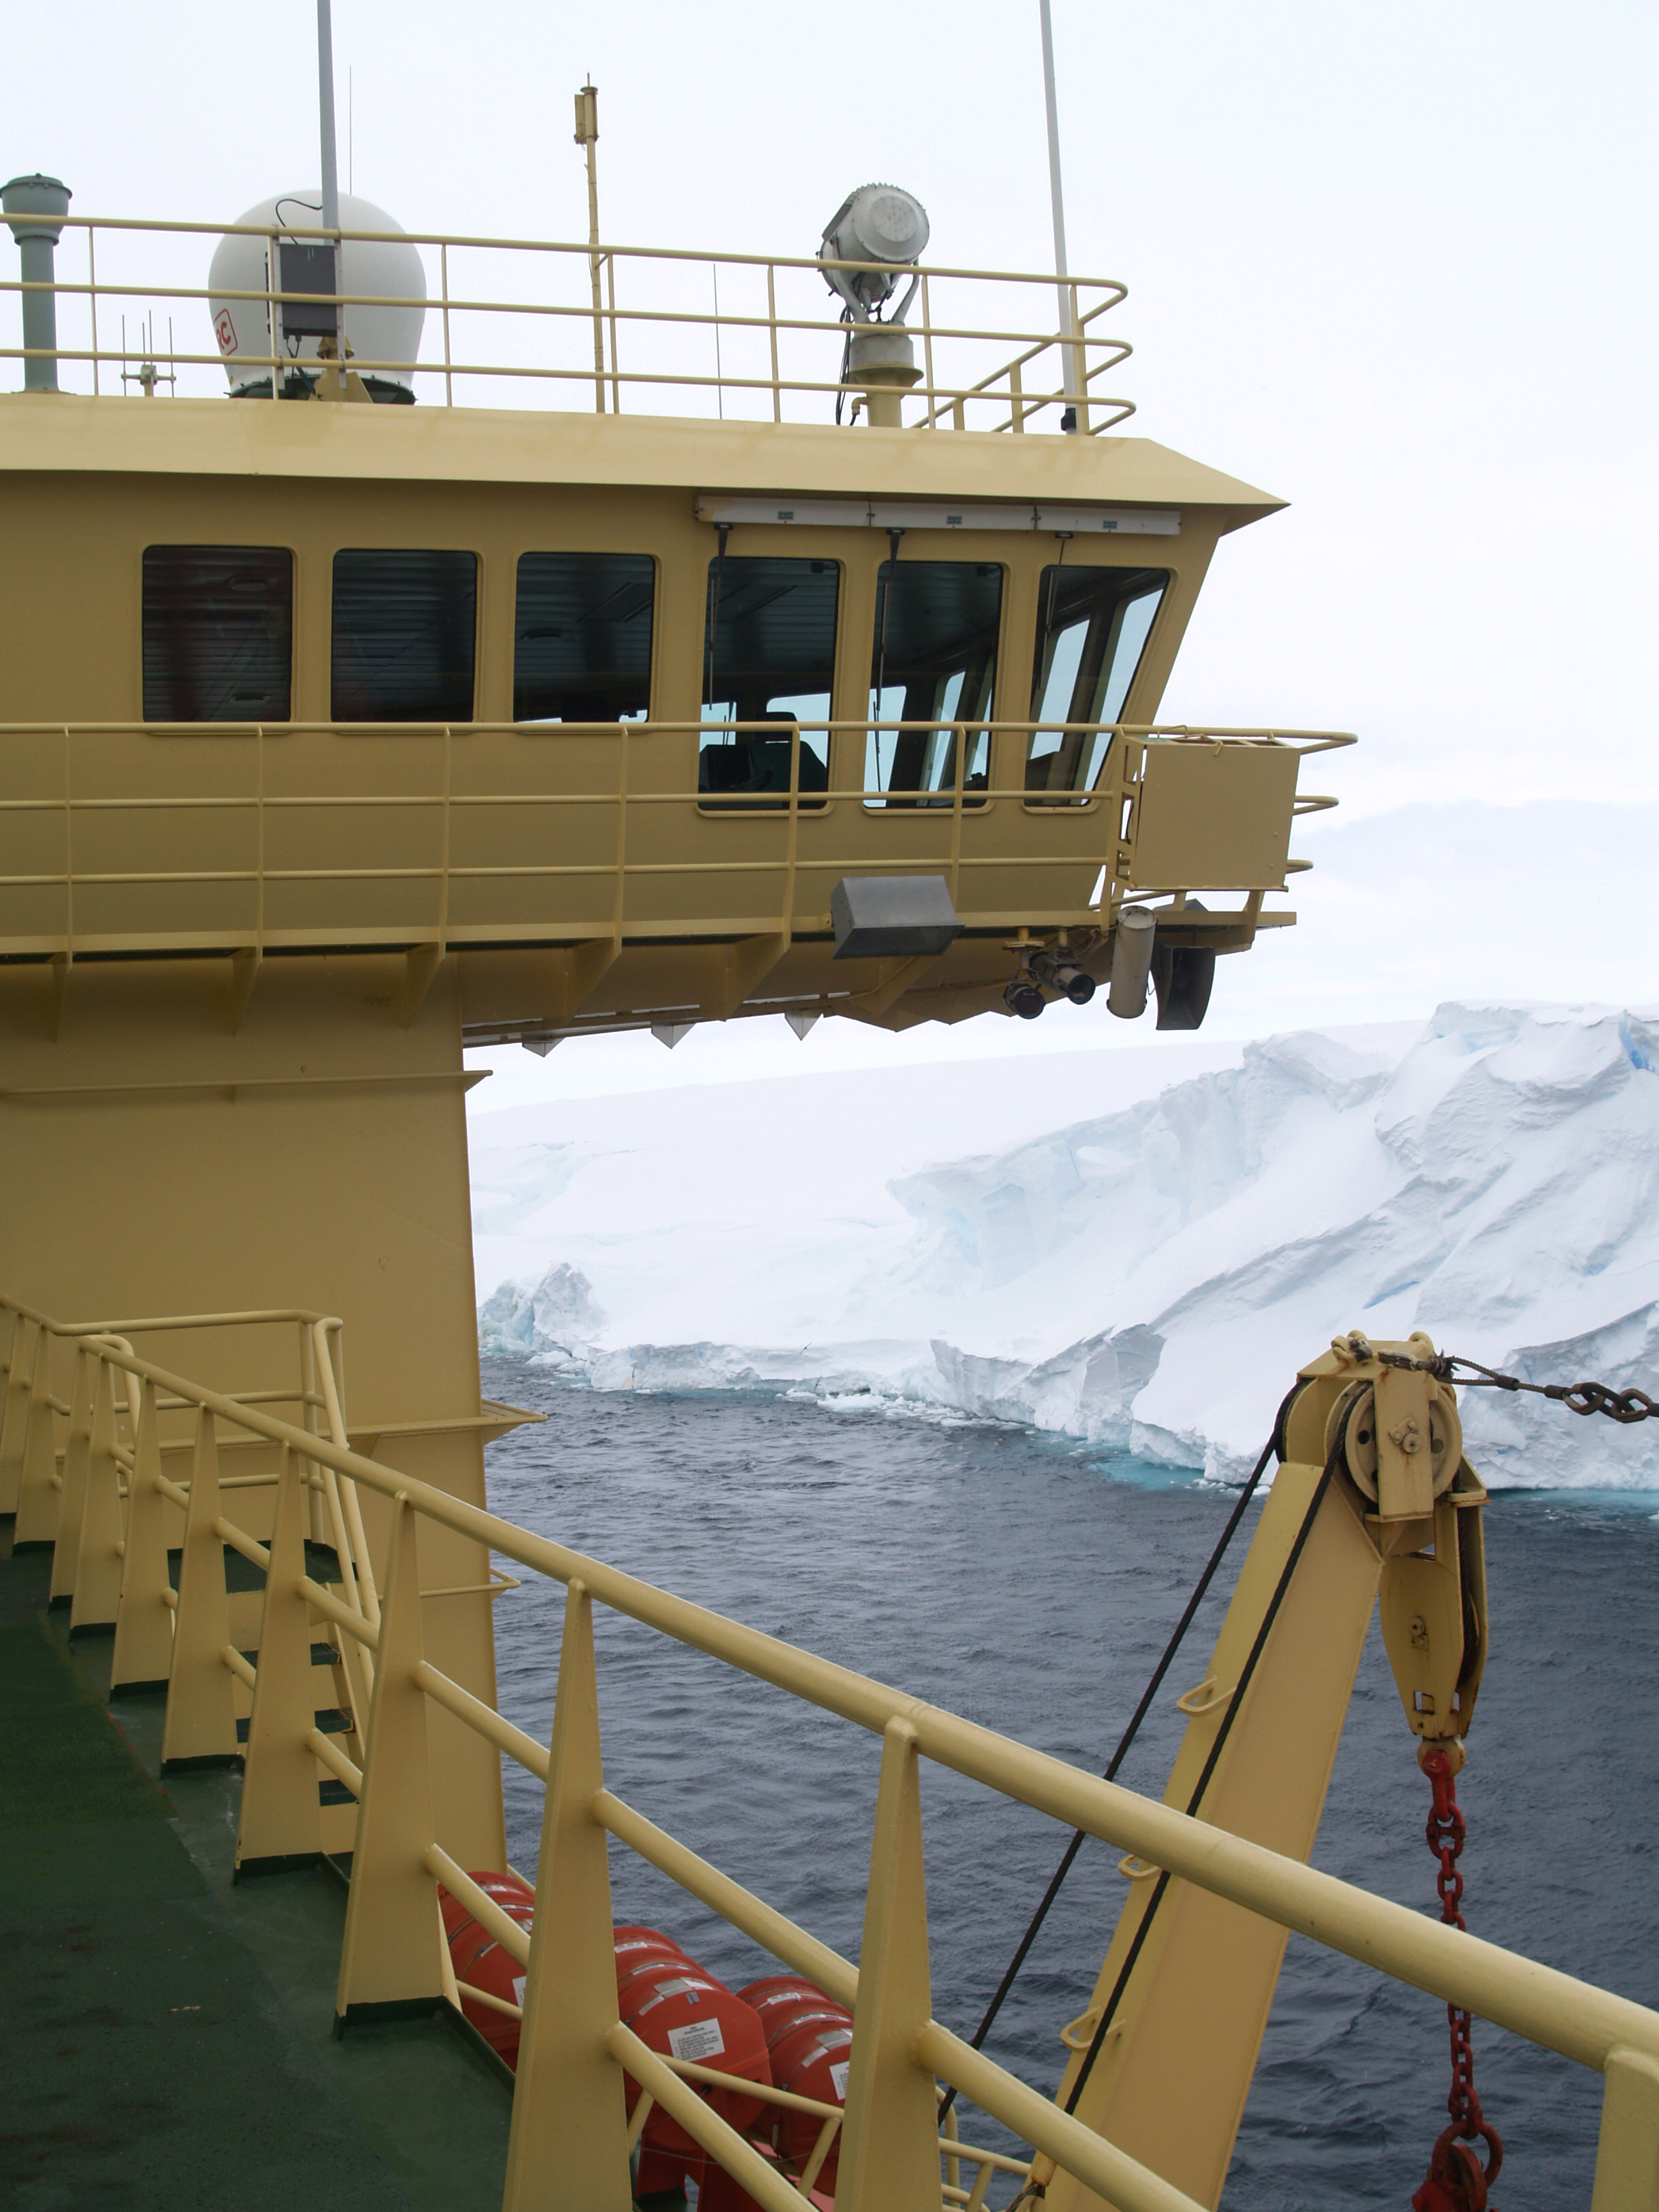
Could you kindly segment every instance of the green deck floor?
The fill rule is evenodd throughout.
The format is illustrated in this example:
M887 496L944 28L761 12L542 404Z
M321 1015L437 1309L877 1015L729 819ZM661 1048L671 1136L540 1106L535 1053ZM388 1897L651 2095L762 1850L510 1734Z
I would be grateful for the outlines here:
M108 1639L65 1638L66 1611L46 1606L50 1553L11 1554L9 1522L0 1521L0 2200L13 2212L495 2212L501 2200L509 2106L500 2084L440 2021L412 2022L332 2039L333 1983L345 1901L337 1882L319 1869L231 1882L239 1778L232 1771L188 1772L156 1783L163 1699L153 1693L107 1704Z

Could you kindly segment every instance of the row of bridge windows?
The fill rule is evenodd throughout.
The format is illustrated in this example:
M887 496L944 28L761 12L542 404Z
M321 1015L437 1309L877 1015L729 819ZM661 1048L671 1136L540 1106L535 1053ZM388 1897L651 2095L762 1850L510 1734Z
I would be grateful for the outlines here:
M143 715L155 721L280 721L290 717L295 559L286 548L158 544L143 556ZM474 716L478 558L470 551L383 547L337 550L331 569L331 717L337 722L466 722ZM800 724L799 787L826 789L830 720L841 591L841 564L830 559L721 555L709 564L702 687L705 722ZM648 555L525 552L516 566L514 719L528 722L596 722L645 718L650 701L656 562ZM1001 625L1004 571L996 562L890 559L878 572L867 708L870 721L975 725L992 713ZM1120 716L1169 579L1166 571L1066 563L1042 570L1029 709L1033 721L1110 723ZM957 781L956 735L949 727L870 732L866 787L898 792L950 791ZM712 794L788 788L793 729L774 738L712 730L700 753L699 788ZM1103 739L1040 729L1031 739L1025 779L1030 788L1090 788L1104 756ZM988 736L969 727L962 780L970 792L987 784Z

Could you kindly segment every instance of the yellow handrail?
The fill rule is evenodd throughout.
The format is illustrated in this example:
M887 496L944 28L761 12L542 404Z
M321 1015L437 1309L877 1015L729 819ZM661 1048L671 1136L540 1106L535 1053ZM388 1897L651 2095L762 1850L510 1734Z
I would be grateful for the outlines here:
M373 1870L411 1818L392 1766L413 1740L401 1722L376 1768L383 1698L432 1698L547 1784L543 1877L568 1824L617 1838L836 1998L878 2024L884 2006L916 1999L899 1935L866 1941L860 1970L630 1809L597 1779L597 1711L585 1705L594 1602L884 1738L883 1779L872 1881L891 1888L884 1927L901 1929L906 1910L905 1852L920 1850L921 1826L906 1827L915 1762L927 1758L1249 1911L1471 2012L1609 2077L1594 2212L1650 2212L1651 2198L1632 2183L1659 2117L1659 2013L1419 1915L653 1585L143 1358L106 1333L82 1339L82 1356L136 1381L152 1405L161 1392L287 1449L291 1464L307 1462L374 1490L394 1506L386 1607L377 1624L301 1576L294 1594L380 1656L380 1680L361 1768L311 1727L303 1739L318 1759L362 1796L360 1820L379 1820L374 1849L360 1844L351 1913L374 1917ZM421 1657L412 1538L399 1533L418 1516L567 1586L570 1595L550 1753ZM848 2100L843 2179L876 2144L903 2142L907 2069L947 2081L1124 2212L1191 2212L1189 2199L924 2014L894 2058L872 2059L878 2026L871 2025ZM757 2194L755 2154L686 2091L684 2079L616 2026L614 2008L592 2025L611 2055ZM523 2008L527 2038L539 2031L536 1941L495 1910L436 1841L409 1829L416 1861L474 1908L531 1973ZM580 2010L568 1958L552 2002ZM348 2003L353 1921L349 1920L342 2005ZM234 1540L222 1516L214 1536Z
M884 264L818 261L815 257L750 254L443 234L270 224L222 225L67 216L59 228L87 239L87 275L40 281L0 278L0 293L48 292L89 307L91 343L0 347L0 358L90 364L96 392L100 365L134 358L134 348L98 343L99 303L229 303L264 309L265 350L236 349L233 361L245 384L250 371L276 397L286 378L319 365L295 361L270 341L270 327L283 302L299 297L271 282L263 289L173 284L112 276L107 252L101 277L96 252L100 233L113 246L130 237L244 237L268 241L272 277L278 240L313 240L431 248L437 254L437 295L339 293L304 296L311 307L434 308L445 333L442 362L354 355L350 366L359 374L441 378L445 405L453 405L457 378L527 380L592 388L600 413L607 385L615 412L624 389L717 392L766 395L773 421L783 421L783 397L829 398L860 385L823 374L791 374L778 358L778 337L816 338L839 349L845 329L828 301L815 313L779 307L778 277L822 284L823 271L892 273ZM1133 413L1133 402L1097 395L1097 378L1131 355L1127 342L1101 337L1092 326L1127 296L1121 282L1097 277L1069 280L1073 327L1066 331L1028 330L1022 317L1000 326L933 314L935 289L968 288L971 304L989 288L1037 286L1046 301L1054 280L1040 273L936 264L921 272L920 320L906 327L921 339L924 372L909 396L922 407L920 428L967 427L967 410L1006 416L988 428L1020 430L1041 410L1073 410L1078 428L1099 435ZM593 329L595 360L578 365L544 360L455 358L450 325L459 314L558 329L566 323ZM637 289L656 264L667 272L700 268L764 272L765 313L686 307L672 292L640 305L617 297L618 268ZM450 290L450 256L456 253L526 255L573 278L572 299L498 298ZM713 374L688 367L672 349L676 335L694 339L700 332L751 333L766 342L768 374L745 374L717 360ZM936 371L936 347L962 354L988 346L1019 348L1014 358L955 382ZM169 368L222 368L222 353L180 349L169 335ZM1023 371L1052 356L1055 390L1030 389ZM607 299L586 296L600 264L606 270ZM618 326L630 332L630 365L617 361ZM665 335L653 360L646 337L653 325Z

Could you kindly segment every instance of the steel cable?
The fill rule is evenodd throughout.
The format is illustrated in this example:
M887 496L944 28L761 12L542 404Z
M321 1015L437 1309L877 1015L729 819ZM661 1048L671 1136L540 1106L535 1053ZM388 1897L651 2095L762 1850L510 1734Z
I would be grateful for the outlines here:
M1133 1712L1103 1774L1103 1780L1114 1781L1170 1668L1200 1607L1224 1560L1245 1511L1259 1486L1270 1459L1284 1456L1284 1425L1291 1404L1302 1386L1299 1381L1281 1403L1271 1436L1243 1488L1209 1559L1200 1576ZM1073 1834L976 2030L969 2039L972 2049L981 2050L1085 1840L1086 1832L1079 1829ZM951 2108L957 2092L951 2088L941 2108L941 2116Z

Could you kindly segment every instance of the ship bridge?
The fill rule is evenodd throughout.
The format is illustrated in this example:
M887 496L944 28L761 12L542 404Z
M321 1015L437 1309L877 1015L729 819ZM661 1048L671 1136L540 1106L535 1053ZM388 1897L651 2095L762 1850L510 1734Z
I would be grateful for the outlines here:
M73 966L133 957L231 963L233 1000L276 957L349 951L393 957L393 998L406 1016L451 963L468 1042L532 1041L774 1011L908 1024L1045 1004L1110 975L1124 905L1153 914L1113 1009L1138 1013L1150 970L1164 1027L1201 1020L1214 959L1281 926L1294 816L1330 801L1297 789L1299 756L1341 735L1158 725L1161 697L1218 539L1282 502L1118 427L1131 410L1098 390L1128 348L1100 334L1122 287L942 268L918 270L915 325L844 339L820 263L344 231L340 252L401 254L374 291L290 292L335 237L278 227L224 233L210 286L164 288L212 307L216 347L131 364L106 343L137 317L121 262L202 246L190 228L60 222L48 345L4 349L57 386L0 404L0 471L8 506L3 681L8 778L0 808L0 958L50 966L60 997ZM367 352L350 335L418 346L421 314L441 336L441 362ZM870 915L837 886L905 878ZM224 364L237 402L179 395ZM436 261L435 298L386 292L419 277ZM341 315L346 363L317 332Z
M1060 1020L1103 984L1115 1013L1191 1029L1203 1018L1216 961L1284 925L1294 819L1329 800L1298 787L1300 758L1344 735L1160 725L1163 691L1218 540L1280 502L1123 428L1131 410L1103 388L1128 348L1103 335L1122 287L907 263L908 322L874 316L892 264L409 234L350 203L337 230L311 228L301 194L225 231L71 216L65 187L39 177L6 185L3 207L23 258L4 357L25 387L0 399L0 1223L13 1294L44 1315L335 1316L349 1325L352 1369L332 1381L344 1435L394 1441L399 1474L481 1508L483 1440L514 1416L480 1400L465 1141L465 1044L650 1027L671 1044L693 1023L774 1012L903 1025L994 1010ZM471 1695L494 1700L490 1589L432 1559L429 1649ZM444 1753L453 1847L466 1866L502 1862L495 1755L459 1741ZM293 1382L258 1330L203 1340L205 1384L280 1395ZM384 1556L391 1508L363 1497L367 1554ZM73 1328L49 1358L49 1392L68 1400Z

